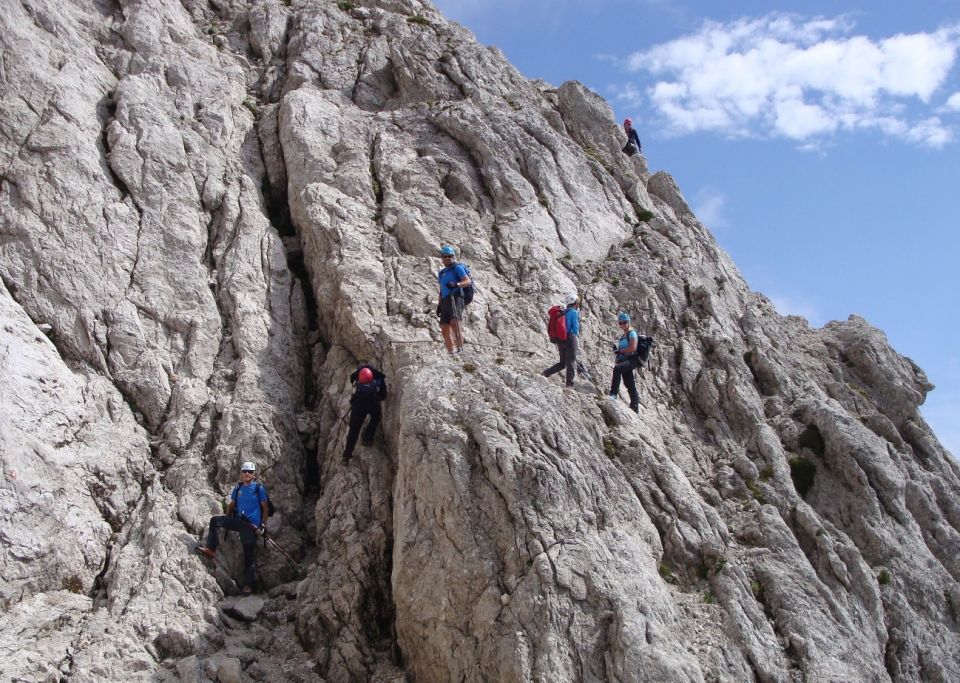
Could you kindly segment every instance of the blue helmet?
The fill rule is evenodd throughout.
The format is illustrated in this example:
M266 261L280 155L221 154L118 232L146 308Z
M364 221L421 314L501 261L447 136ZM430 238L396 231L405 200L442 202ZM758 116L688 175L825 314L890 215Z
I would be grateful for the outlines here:
M625 322L629 323L631 320L630 315L625 312L620 312L617 317L618 322Z
M442 256L447 255L451 256L455 256L455 251L453 247L449 245L443 245L440 249L440 253Z

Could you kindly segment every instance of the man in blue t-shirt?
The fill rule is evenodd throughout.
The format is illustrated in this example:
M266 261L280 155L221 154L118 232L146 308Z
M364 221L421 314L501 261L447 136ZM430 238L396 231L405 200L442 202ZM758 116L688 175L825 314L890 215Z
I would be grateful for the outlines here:
M454 248L449 245L443 245L440 250L440 255L444 266L438 273L437 277L439 285L439 298L437 308L441 330L448 353L460 353L463 349L463 341L460 320L464 306L462 295L462 288L469 286L471 282L466 269L463 265L457 262Z
M219 542L219 532L221 528L230 531L237 531L240 537L244 556L243 583L242 593L252 593L254 586L254 576L257 533L263 530L263 523L268 517L268 495L265 487L255 480L256 468L255 463L247 461L241 465L241 480L231 491L227 514L211 517L206 546L198 546L197 551L211 558L215 558Z
M579 298L575 292L568 293L564 300L566 307L564 314L567 337L565 341L557 343L559 355L559 362L550 367L543 372L544 376L548 377L566 368L565 386L572 388L575 368L577 364L578 346L578 340L580 331Z

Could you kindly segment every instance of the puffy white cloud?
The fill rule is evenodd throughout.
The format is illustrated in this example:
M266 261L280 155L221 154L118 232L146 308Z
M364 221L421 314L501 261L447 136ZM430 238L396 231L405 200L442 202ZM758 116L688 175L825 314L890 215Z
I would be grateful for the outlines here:
M725 195L714 188L706 187L699 190L694 197L694 203L693 212L703 224L713 230L721 229L729 226L729 223L724 215L727 199Z
M931 117L918 123L908 130L905 136L907 139L934 148L939 148L953 141L954 135L952 130L944 126L939 118L935 117Z
M944 110L951 112L960 112L960 91L951 95L947 100L944 106Z
M946 81L957 60L960 26L950 26L930 33L900 34L880 40L851 34L854 27L848 17L804 20L794 15L772 14L756 19L743 19L727 23L706 21L697 32L628 56L627 69L652 75L655 81L645 91L670 133L681 134L708 129L738 136L778 136L800 141L832 134L840 130L865 129L900 135L914 142L939 148L954 138L952 132L938 119L928 117L930 112L912 113L917 108L924 109ZM946 103L947 109L960 111L960 92Z
M629 106L639 106L644 100L642 93L634 84L627 84L623 86L612 85L608 88L613 92L614 99Z

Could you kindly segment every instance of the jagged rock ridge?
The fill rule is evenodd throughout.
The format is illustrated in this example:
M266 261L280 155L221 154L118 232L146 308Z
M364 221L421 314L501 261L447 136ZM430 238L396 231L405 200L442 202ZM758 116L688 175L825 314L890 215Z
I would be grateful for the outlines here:
M742 278L687 206L673 179L619 153L621 140L607 103L575 82L556 87L523 78L504 58L418 0L360 2L21 0L0 6L0 186L2 551L0 670L4 678L38 680L633 680L637 681L954 680L960 677L960 471L916 411L931 386L921 370L891 349L881 333L857 317L815 331L799 318L782 318ZM256 459L282 512L276 536L301 562L296 570L268 551L261 552L262 599L230 600L237 557L211 568L190 551L231 485L241 456ZM468 353L454 359L443 354L435 317L435 249L442 241L459 245L481 288L467 318ZM543 311L573 287L585 297L582 352L597 381L570 393L538 375L554 358L543 332ZM602 399L614 311L623 308L658 342L650 368L641 375L642 413ZM377 362L392 379L382 439L342 466L348 372L363 358Z

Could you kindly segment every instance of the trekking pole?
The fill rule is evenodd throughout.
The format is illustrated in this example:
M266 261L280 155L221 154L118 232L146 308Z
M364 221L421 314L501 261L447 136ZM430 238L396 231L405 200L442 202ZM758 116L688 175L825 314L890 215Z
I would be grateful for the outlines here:
M286 549L285 549L274 539L265 533L263 537L265 542L276 550L293 566L299 568L299 564Z
M299 568L299 564L286 549L285 549L274 539L270 536L266 529L261 530L249 520L243 516L243 521L259 536L263 538L265 545L269 545L276 550L292 565Z

